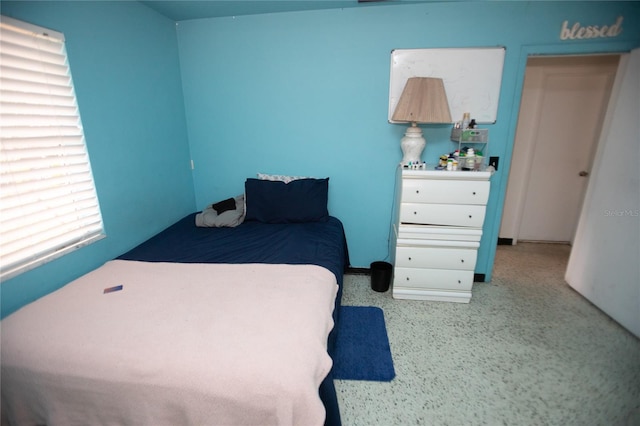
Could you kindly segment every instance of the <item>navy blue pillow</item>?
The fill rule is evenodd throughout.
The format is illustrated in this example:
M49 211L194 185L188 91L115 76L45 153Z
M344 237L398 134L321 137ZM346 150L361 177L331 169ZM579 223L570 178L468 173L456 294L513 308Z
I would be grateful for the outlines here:
M246 211L246 220L260 221L266 223L293 223L327 221L328 217L327 203L328 199L328 178L322 179L299 179L286 183L278 181L263 180L250 178L245 181Z

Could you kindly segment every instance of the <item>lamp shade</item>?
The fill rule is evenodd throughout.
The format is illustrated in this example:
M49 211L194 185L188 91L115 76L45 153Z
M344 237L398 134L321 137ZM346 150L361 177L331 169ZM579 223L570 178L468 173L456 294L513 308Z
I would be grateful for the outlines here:
M443 80L439 78L421 77L413 77L408 79L392 117L392 121L416 123L452 123L447 97L444 86Z

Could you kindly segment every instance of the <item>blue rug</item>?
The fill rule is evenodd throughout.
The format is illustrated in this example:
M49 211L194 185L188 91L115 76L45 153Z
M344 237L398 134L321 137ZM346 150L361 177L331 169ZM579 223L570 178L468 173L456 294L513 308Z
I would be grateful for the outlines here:
M391 381L395 376L392 357L385 325L384 315L382 309L375 307L341 306L340 309L334 360L333 375L334 379L346 380Z

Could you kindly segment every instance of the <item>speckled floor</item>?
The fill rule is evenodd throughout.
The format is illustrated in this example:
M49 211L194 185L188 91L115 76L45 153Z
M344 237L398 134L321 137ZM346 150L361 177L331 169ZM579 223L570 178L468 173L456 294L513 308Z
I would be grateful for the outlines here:
M370 277L366 275L346 275L343 305L380 306L384 311L396 375L393 382L335 381L344 425L542 425L583 426L640 425L640 340L613 321L567 285L563 279L570 248L564 245L523 243L514 246L498 246L492 283L474 283L471 304L398 300L392 299L391 292L377 293L370 289Z

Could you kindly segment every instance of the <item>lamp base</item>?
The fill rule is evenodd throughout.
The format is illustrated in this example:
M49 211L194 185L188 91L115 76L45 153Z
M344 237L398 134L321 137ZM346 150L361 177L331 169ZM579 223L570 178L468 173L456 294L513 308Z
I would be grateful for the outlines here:
M414 123L407 129L404 136L401 140L401 147L403 154L401 165L413 164L422 162L421 155L426 145L426 141L423 135L421 128Z

